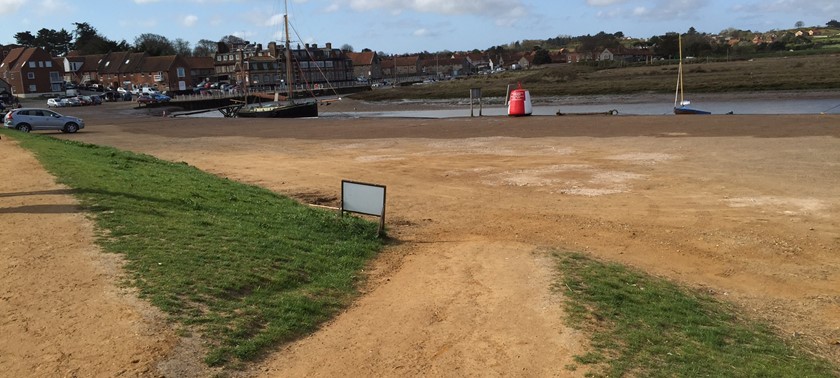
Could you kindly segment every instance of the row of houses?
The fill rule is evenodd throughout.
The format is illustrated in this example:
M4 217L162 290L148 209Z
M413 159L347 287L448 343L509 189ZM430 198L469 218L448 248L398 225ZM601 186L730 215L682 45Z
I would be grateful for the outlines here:
M64 91L66 83L85 84L96 83L106 87L116 88L153 87L161 91L190 91L198 84L208 82L225 82L246 87L272 88L289 82L286 76L285 48L271 42L265 50L259 45L248 44L232 48L223 47L212 57L152 56L143 52L111 52L106 54L79 56L72 53L65 57L53 57L40 47L19 47L3 50L0 65L0 93L7 92L13 96L24 98L60 94ZM347 86L356 84L352 61L341 49L334 49L329 43L324 47L309 45L291 50L294 80L301 86L315 88L329 84L333 86Z
M72 53L65 57L52 57L43 49L36 47L19 47L4 51L4 57L0 65L0 94L5 87L12 95L20 97L34 97L62 92L66 83L87 84L96 83L113 88L153 87L161 91L187 91L202 83L211 82L224 82L254 88L278 88L289 82L286 73L285 47L272 42L265 46L247 43L231 47L220 43L214 57L151 56L143 52L111 52L106 54L79 56ZM537 53L533 51L494 55L483 53L460 53L422 57L410 56L382 57L371 51L357 53L342 51L328 43L321 48L317 44L298 46L291 50L294 80L300 87L316 89L328 85L335 87L358 85L358 81L405 80L433 77L441 78L463 76L504 69L531 68ZM574 63L588 61L646 61L652 57L651 50L620 48L589 52L576 52L563 49L549 51L550 63Z
M535 51L500 54L475 53L438 55L422 58L418 55L408 56L380 57L376 52L369 51L358 53L346 53L353 63L355 77L371 81L392 80L409 77L454 77L495 71L499 68L508 69L525 69L532 68L537 54ZM609 61L646 62L652 60L654 55L651 49L634 49L619 47L589 52L578 52L562 49L549 51L550 63L574 63L590 61Z

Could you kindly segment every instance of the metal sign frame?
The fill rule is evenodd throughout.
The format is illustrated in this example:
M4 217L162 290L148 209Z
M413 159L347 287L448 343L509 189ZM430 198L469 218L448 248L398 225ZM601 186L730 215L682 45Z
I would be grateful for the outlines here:
M382 185L346 180L341 180L341 203L339 211L342 215L347 212L376 216L380 217L378 234L382 236L384 229L386 194L386 186Z

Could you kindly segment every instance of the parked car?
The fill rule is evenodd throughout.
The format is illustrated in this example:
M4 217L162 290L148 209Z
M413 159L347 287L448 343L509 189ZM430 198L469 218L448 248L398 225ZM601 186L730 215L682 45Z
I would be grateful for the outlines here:
M55 107L63 107L67 105L68 104L66 100L59 98L51 98L47 100L47 106L48 108Z
M137 103L143 104L164 103L171 101L171 98L167 96L161 94L157 94L153 93L154 94L143 94L137 97Z
M146 94L142 94L137 97L137 100L138 104L146 104L146 105L150 104L155 103L155 101L152 97L152 96Z
M91 100L90 96L78 96L75 98L77 98L82 106L92 105L92 98Z
M64 99L65 100L67 100L68 105L71 106L81 106L82 104L81 100L79 98L75 97L69 97Z
M10 111L4 116L4 127L25 132L29 132L32 130L60 130L66 133L74 133L80 129L84 128L84 123L82 119L70 116L66 116L51 110L36 108L17 108Z
M159 93L151 93L153 94L149 94L149 95L155 102L160 103L166 103L172 100L171 99L170 97Z

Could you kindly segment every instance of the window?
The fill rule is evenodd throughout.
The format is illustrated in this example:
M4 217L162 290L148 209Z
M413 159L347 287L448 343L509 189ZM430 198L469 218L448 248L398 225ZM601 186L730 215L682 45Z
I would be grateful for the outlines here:
M63 81L59 74L59 72L52 71L49 73L50 77L50 81L54 83L57 82L61 82Z
M35 79L35 74L32 72L28 72L27 74L27 78L30 79Z
M54 92L60 92L61 90L61 83L52 83L51 86L51 91Z
M52 61L46 61L45 63L45 67L50 68L52 67Z
M186 76L185 73L185 69L182 67L178 67L177 70L177 76L178 78L182 78Z
M29 63L29 67L32 68L36 68L36 62L32 61L29 61L31 62L27 62Z
M46 62L42 61L39 61L38 64L39 68L43 68L44 67L44 63Z
M29 85L29 92L33 93L37 91L37 89L36 85L32 84L33 85Z

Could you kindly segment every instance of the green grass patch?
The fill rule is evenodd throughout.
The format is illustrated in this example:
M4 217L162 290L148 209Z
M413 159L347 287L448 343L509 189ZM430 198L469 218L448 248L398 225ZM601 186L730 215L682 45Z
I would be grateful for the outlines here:
M732 306L711 297L644 274L621 265L598 262L581 254L554 252L560 273L554 289L562 292L567 298L566 310L573 326L592 333L591 351L576 358L579 364L593 366L593 376L619 377L624 376L671 377L836 377L839 371L829 363L805 353L781 339L768 327L740 317Z
M190 329L199 330L211 347L206 362L216 366L250 360L259 356L270 347L311 332L354 298L362 267L381 247L376 224L353 217L340 217L334 212L308 207L264 189L217 177L181 163L174 163L115 149L36 135L7 132L3 135L14 135L25 148L32 150L44 166L64 184L72 188L85 211L93 215L101 234L98 240L104 250L123 254L127 260L126 269L142 296Z

